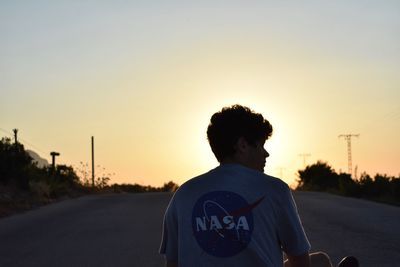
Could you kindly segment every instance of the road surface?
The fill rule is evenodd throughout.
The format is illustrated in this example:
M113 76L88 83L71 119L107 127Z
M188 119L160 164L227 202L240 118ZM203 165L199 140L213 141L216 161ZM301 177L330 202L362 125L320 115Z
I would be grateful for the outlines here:
M167 193L148 193L146 194L124 194L88 196L56 203L24 213L0 219L0 266L120 266L163 266L163 259L157 252L160 240L163 213L171 196ZM335 264L343 255L352 254L360 258L362 267L373 266L396 266L400 261L400 208L366 201L313 192L296 192L295 196L300 214L314 251L321 250L328 252Z

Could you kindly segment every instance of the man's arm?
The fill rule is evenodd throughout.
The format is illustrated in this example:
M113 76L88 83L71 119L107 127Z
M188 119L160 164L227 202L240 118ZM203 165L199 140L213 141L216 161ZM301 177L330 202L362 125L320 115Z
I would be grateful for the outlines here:
M288 260L288 264L285 263L285 267L297 267L310 266L310 258L309 254L310 246L309 242L305 234L304 229L301 223L297 208L290 189L285 185L284 191L282 195L282 200L281 207L279 210L279 224L278 230L279 238L281 242L282 250L286 253Z
M175 261L171 261L167 260L166 263L166 267L178 267L178 265Z
M287 255L288 260L286 261L285 262L284 266L287 267L310 267L310 258L308 253L303 254L298 256L295 256Z
M165 256L166 267L178 267L178 236L176 213L175 204L174 206L173 202L175 195L171 200L164 215L163 228L161 245L159 250L160 254L164 254Z

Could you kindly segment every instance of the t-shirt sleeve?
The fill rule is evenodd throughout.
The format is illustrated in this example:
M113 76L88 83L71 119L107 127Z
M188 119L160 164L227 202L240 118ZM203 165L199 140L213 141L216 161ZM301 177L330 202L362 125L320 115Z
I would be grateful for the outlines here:
M288 254L294 256L302 255L310 250L310 244L304 231L297 209L296 205L291 192L288 186L285 190L282 206L280 208L279 224L280 226L278 232L279 237L283 251Z
M168 206L164 216L163 225L162 239L159 251L160 254L165 254L166 259L172 261L177 261L178 255L178 231L177 218L174 205L173 206L173 201L172 199Z

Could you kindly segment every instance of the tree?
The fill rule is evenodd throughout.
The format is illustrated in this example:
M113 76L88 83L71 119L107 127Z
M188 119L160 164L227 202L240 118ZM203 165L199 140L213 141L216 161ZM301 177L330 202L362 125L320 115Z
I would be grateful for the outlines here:
M366 173L362 173L359 180L353 180L349 174L343 173L337 174L326 162L319 161L315 164L308 166L303 170L298 170L298 185L296 189L302 190L327 191L353 197L359 197L382 202L398 205L400 205L400 177L391 177L385 174L376 174L373 178Z
M11 138L2 138L0 141L0 182L4 185L13 184L21 188L25 189L29 189L28 173L29 169L32 164L32 159L29 155L24 149L23 145L19 143L11 143Z
M319 161L315 164L307 166L304 170L299 170L298 173L299 178L298 185L297 189L306 190L326 191L329 190L339 190L339 177L337 174L326 162Z
M358 183L354 180L351 178L350 174L346 173L340 173L339 175L338 173L339 188L339 192L344 195L347 196L352 196L359 197L360 195L360 187Z
M178 188L179 186L175 183L172 181L167 182L169 183L164 183L163 187L161 187L161 191L164 192L175 192Z

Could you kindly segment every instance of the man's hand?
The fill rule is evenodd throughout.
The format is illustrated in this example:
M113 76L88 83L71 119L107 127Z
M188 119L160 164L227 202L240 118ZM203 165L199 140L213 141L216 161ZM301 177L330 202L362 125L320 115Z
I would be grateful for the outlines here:
M288 260L286 261L285 262L284 266L287 267L310 267L310 258L308 253L305 253L305 254L297 256L295 256L287 255Z
M178 267L178 264L177 263L173 261L168 261L167 259L166 263L166 267Z

